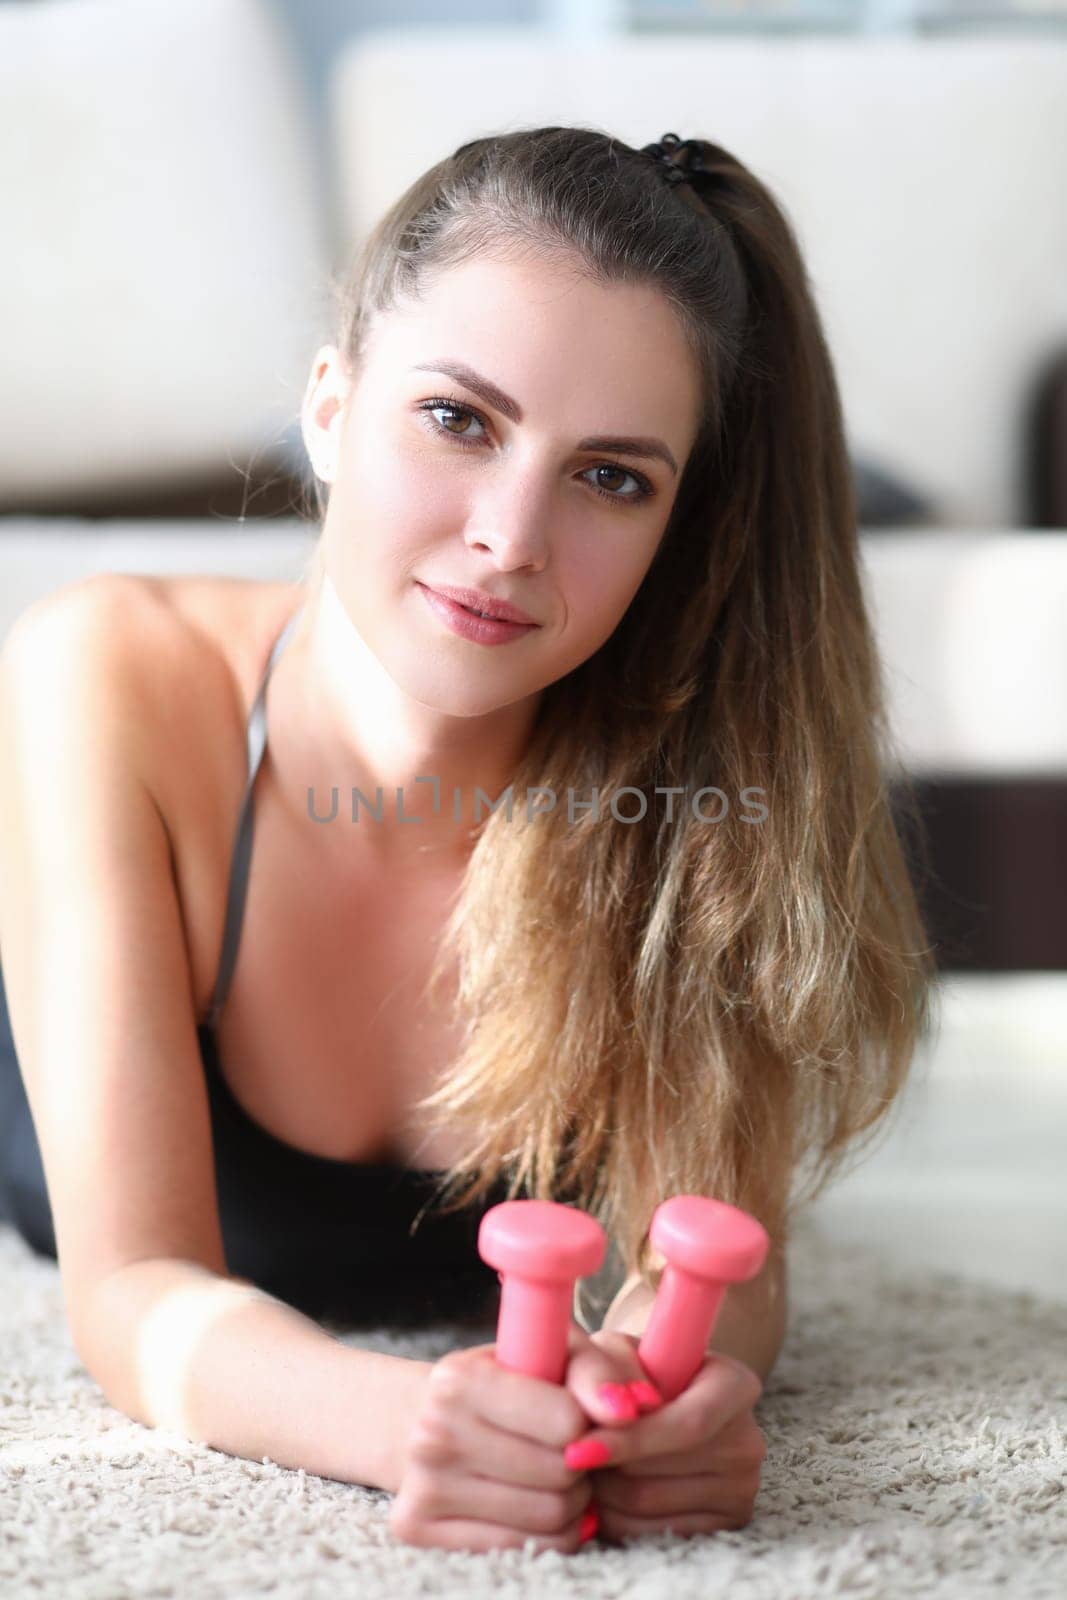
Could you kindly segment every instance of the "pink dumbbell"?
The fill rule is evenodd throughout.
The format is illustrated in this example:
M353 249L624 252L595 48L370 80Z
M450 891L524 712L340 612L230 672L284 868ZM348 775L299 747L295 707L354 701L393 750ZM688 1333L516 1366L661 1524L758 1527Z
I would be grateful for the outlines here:
M492 1207L482 1216L477 1241L480 1258L497 1270L502 1284L496 1341L496 1360L512 1370L560 1384L565 1377L575 1281L600 1269L606 1253L606 1236L600 1224L583 1210L558 1203L535 1200L511 1200Z
M654 1214L650 1230L651 1244L667 1261L637 1353L643 1368L667 1401L674 1398L687 1387L705 1359L707 1344L727 1286L754 1278L764 1264L770 1241L765 1229L750 1214L722 1202L696 1195L680 1195L663 1202Z

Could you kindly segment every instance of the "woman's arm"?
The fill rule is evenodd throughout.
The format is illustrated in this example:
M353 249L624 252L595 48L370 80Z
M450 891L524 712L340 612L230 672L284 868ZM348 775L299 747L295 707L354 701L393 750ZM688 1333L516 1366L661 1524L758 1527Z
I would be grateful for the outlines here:
M260 1461L266 1456L277 1465L396 1493L405 1467L408 1436L433 1364L344 1345L307 1316L244 1280L220 1276L192 1261L156 1259L129 1264L98 1285L92 1306L80 1323L77 1353L111 1405L144 1426L161 1428L235 1456Z
M731 1285L725 1293L707 1350L733 1356L754 1370L764 1384L773 1368L784 1340L787 1326L787 1298L785 1253L784 1249L770 1252L761 1273L746 1283ZM620 1331L639 1336L645 1329L655 1295L637 1273L626 1280L608 1309L602 1325L602 1331ZM654 1273L657 1286L660 1274Z

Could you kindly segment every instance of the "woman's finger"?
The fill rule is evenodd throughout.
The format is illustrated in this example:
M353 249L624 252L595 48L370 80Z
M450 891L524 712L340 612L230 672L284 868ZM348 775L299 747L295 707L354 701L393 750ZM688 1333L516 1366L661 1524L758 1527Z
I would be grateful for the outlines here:
M667 1532L682 1537L691 1537L735 1530L746 1526L751 1520L751 1513L741 1519L704 1512L675 1513L664 1517L636 1517L624 1516L605 1507L600 1516L598 1537L602 1543L612 1544L641 1539Z
M610 1427L633 1422L648 1408L640 1404L628 1387L631 1382L649 1383L637 1355L635 1338L616 1332L600 1332L590 1338L588 1345L572 1356L568 1364L565 1382L588 1418L595 1424Z
M438 1412L448 1416L459 1412L481 1420L493 1427L560 1451L588 1427L588 1419L567 1387L509 1370L496 1360L493 1345L454 1350L434 1365L427 1386L424 1414Z
M704 1509L717 1515L740 1516L750 1509L759 1491L760 1474L757 1468L739 1475L696 1473L628 1478L618 1474L593 1479L593 1496L599 1510L610 1509L624 1516L643 1517Z
M413 1464L414 1480L408 1487L409 1498L417 1504L422 1521L447 1521L476 1505L483 1521L494 1522L533 1534L557 1534L580 1518L594 1495L589 1479L578 1481L561 1490L540 1490L484 1477L475 1473L434 1474L432 1479L420 1476L417 1462Z
M763 1462L767 1452L766 1436L756 1421L751 1408L734 1417L717 1432L689 1449L672 1451L620 1464L614 1470L624 1475L660 1475L669 1476L681 1473L706 1471L725 1476L735 1475Z
M688 1449L667 1452L657 1455L649 1455L636 1460L624 1462L615 1467L605 1467L594 1472L595 1477L621 1476L626 1477L659 1476L672 1477L680 1474L711 1473L720 1469L720 1453L714 1437Z
M400 1527L394 1527L393 1532L406 1543L458 1551L480 1552L492 1549L523 1548L531 1539L533 1553L551 1550L574 1554L581 1548L580 1533L582 1518L580 1514L566 1529L553 1534L534 1534L499 1523L459 1517L442 1519L413 1526L409 1535Z
M470 1472L516 1486L552 1491L570 1490L575 1481L574 1473L567 1467L562 1451L555 1446L495 1427L472 1415L461 1416L427 1407L416 1421L409 1436L408 1459L447 1475Z

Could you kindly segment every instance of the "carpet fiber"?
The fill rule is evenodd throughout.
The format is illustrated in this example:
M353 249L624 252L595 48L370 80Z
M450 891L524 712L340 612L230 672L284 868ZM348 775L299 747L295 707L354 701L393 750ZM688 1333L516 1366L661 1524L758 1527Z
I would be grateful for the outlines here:
M610 1548L591 1543L573 1557L518 1548L481 1554L420 1549L398 1543L388 1529L388 1494L244 1460L132 1422L108 1404L70 1346L56 1264L35 1257L9 1226L0 1224L0 1590L6 1597L63 1595L65 1600L270 1595L316 1600L357 1592L362 1600L392 1600L409 1595L586 1600L763 1600L834 1596L1062 1599L1067 1589L1067 1306L927 1272L907 1277L872 1251L840 1244L810 1218L798 1224L791 1255L789 1334L756 1411L769 1445L753 1521L743 1530L687 1539L665 1534ZM493 1335L439 1327L416 1334L349 1334L346 1341L431 1361L459 1344L486 1343Z

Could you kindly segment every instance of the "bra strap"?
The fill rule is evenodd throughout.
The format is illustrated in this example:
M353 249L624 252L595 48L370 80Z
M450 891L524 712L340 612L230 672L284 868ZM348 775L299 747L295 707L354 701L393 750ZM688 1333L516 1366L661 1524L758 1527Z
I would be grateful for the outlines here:
M214 1032L227 996L235 967L246 896L254 828L253 790L266 743L266 689L276 662L287 644L300 615L299 610L290 618L273 645L265 671L249 714L247 729L248 774L238 818L234 843L221 957L213 996L206 1025Z

